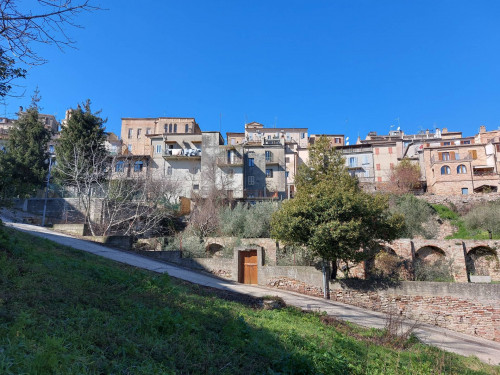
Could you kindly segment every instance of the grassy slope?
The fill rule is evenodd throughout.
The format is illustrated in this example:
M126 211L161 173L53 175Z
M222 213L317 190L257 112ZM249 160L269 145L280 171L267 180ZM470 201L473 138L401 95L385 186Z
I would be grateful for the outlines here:
M170 279L165 275L159 275L125 266L18 232L10 232L9 237L0 232L0 374L16 373L112 373L149 374L158 373L267 374L286 373L309 374L314 373L337 374L500 374L499 369L481 363L475 359L468 359L418 344L407 350L399 351L369 343L381 332L353 327L353 332L370 340L357 340L332 326L321 323L319 315L302 313L292 308L271 311L252 308L246 305L221 299L202 288Z

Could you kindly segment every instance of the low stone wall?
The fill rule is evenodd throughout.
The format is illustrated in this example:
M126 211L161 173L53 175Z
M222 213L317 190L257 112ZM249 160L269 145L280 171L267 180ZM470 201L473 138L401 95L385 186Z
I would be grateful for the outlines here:
M182 251L138 251L139 254L170 263L174 263L183 267L199 270L203 270L224 278L232 279L233 273L233 259L221 258L213 257L215 258L182 258Z
M466 212L470 210L474 205L497 200L500 200L500 193L489 193L487 194L480 194L460 195L456 196L452 195L427 195L417 196L417 197L426 201L431 204L441 204L449 206L452 205L457 208L459 212Z
M86 236L86 239L95 242L101 243L107 246L120 249L127 250L127 251L132 249L132 237L128 236Z
M52 228L55 230L69 233L81 236L88 234L88 230L87 225L83 224L53 224Z
M331 299L340 302L381 312L396 313L407 318L495 341L500 341L500 284L468 284L425 282L405 282L392 286L377 286L372 283L360 281L355 281L348 283L330 283ZM269 267L273 268L293 268L288 270L274 270L273 275L269 272L263 274L262 283L264 285L316 296L322 296L321 279L321 273L313 268L307 267L301 272L296 272L295 267ZM305 282L306 278L299 276L305 273L310 273L309 279L312 283ZM291 278L292 274L299 278Z

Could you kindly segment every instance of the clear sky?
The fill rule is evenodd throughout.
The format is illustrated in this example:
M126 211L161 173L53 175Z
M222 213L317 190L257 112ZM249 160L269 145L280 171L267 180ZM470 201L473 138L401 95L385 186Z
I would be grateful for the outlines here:
M12 117L20 105L26 106L36 85L41 90L43 112L55 114L58 119L63 119L65 110L89 98L108 120L106 129L119 134L122 117L149 117L168 116L195 117L203 130L214 130L231 131L243 131L244 122L258 121L269 127L308 127L310 133L346 134L354 142L358 134L363 138L371 130L385 134L399 125L407 134L437 127L463 131L465 135L474 135L483 123L489 130L500 127L500 1L406 1L306 0L204 1L101 0L100 4L108 10L82 16L79 21L86 28L68 30L77 43L77 49L61 52L55 47L37 46L37 51L49 60L46 65L30 68L28 79L19 82L26 93L24 98L7 98L0 114Z

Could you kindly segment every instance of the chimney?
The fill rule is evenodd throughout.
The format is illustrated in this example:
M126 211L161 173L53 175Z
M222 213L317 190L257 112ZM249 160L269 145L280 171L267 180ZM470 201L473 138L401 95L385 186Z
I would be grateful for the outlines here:
M481 125L480 128L479 133L485 133L486 131L486 127L485 125Z
M443 128L442 131L443 134L448 132L448 129L447 128Z

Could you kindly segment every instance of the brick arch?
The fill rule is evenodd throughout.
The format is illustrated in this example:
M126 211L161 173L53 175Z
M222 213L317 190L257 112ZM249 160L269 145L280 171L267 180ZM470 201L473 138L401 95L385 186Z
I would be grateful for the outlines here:
M444 259L446 257L446 253L444 250L437 246L433 245L424 245L419 248L415 253L415 258L418 260L426 262L433 263L438 260L440 259Z
M466 256L467 268L470 275L485 276L496 276L500 275L500 264L497 252L496 250L486 245L479 245L474 247L473 247L468 251Z

